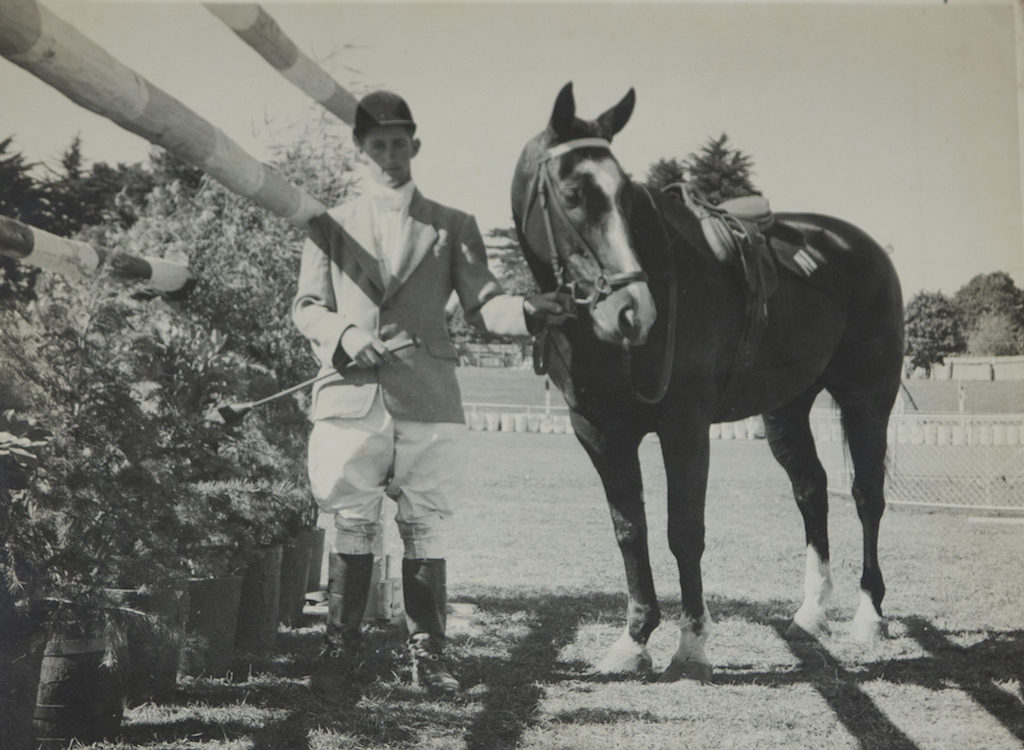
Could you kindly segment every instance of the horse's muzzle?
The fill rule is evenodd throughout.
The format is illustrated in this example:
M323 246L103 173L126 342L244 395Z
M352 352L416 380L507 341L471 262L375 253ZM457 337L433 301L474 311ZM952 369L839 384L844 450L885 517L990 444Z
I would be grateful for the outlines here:
M655 305L648 286L645 282L633 282L613 292L593 307L592 316L595 334L600 340L610 343L632 347L645 343L656 318Z

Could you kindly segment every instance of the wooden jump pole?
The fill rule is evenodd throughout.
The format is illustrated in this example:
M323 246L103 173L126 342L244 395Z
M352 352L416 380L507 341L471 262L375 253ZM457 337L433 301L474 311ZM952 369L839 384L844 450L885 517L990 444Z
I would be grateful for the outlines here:
M137 256L109 250L89 243L62 238L8 217L0 216L0 255L12 257L24 263L66 276L77 277L94 274L104 264L114 277L124 280L143 283L162 294L176 296L187 294L195 281L188 267L159 258Z
M276 171L252 157L227 135L183 104L122 63L35 0L0 0L0 54L55 88L76 103L109 119L119 126L148 140L215 178L229 189L307 231L316 229L314 219L322 221L327 209L323 203L288 182ZM311 235L317 242L322 233L314 230Z
M259 54L284 77L348 125L353 125L357 103L356 98L313 60L301 52L270 15L259 4L243 3L206 3L205 7Z

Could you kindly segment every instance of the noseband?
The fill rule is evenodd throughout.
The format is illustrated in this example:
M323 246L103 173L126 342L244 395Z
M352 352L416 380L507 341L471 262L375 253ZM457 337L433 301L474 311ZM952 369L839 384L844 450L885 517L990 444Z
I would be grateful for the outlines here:
M548 148L537 164L537 172L528 195L523 218L524 230L535 195L542 210L551 259L551 265L557 284L557 291L569 295L577 306L585 307L592 311L597 304L617 290L634 282L646 282L648 278L644 270L608 273L594 249L572 220L554 184L553 165L556 160L570 151L582 148L602 148L610 152L610 142L601 138L592 137L571 140ZM567 280L566 267L555 237L552 208L556 209L560 220L571 229L579 246L586 250L599 269L598 276L591 282L592 288L589 294L580 288L578 280Z

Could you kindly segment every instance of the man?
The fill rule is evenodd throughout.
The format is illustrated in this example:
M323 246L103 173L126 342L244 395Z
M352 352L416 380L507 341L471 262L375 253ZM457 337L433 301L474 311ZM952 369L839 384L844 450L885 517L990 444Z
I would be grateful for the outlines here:
M309 240L304 247L293 319L325 369L343 369L343 376L323 381L314 388L308 469L313 493L321 509L334 515L336 537L329 561L327 648L310 682L314 692L333 699L354 682L373 559L373 543L380 531L384 496L397 503L396 521L404 546L402 577L414 681L433 692L452 694L460 687L444 662L446 579L444 523L459 488L465 420L455 371L457 353L446 328L445 305L454 290L470 322L494 333L528 336L527 322L560 321L565 315L554 293L524 298L504 294L487 266L483 242L473 216L426 199L412 181L411 162L421 148L411 111L403 98L385 90L365 95L356 109L353 137L364 172L363 195L330 211L336 223L321 222L320 246ZM388 339L414 337L420 345L392 352Z

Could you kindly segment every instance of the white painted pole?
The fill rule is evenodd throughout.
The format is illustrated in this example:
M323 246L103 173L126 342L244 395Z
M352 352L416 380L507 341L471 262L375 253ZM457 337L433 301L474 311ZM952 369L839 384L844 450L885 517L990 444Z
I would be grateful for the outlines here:
M123 128L163 147L186 162L203 170L230 189L294 224L308 231L312 220L324 214L327 209L322 203L288 182L277 172L252 157L224 133L180 102L119 61L35 0L0 0L0 54L60 91L76 103L111 120Z
M259 4L241 3L206 3L205 7L231 29L284 77L344 122L353 126L357 99L308 56L301 52L270 15Z
M0 216L0 255L14 258L21 262L69 277L79 277L93 274L104 264L115 278L143 283L161 294L185 295L192 286L193 278L188 266L153 257L141 257L113 251L84 242L62 238L8 217Z

